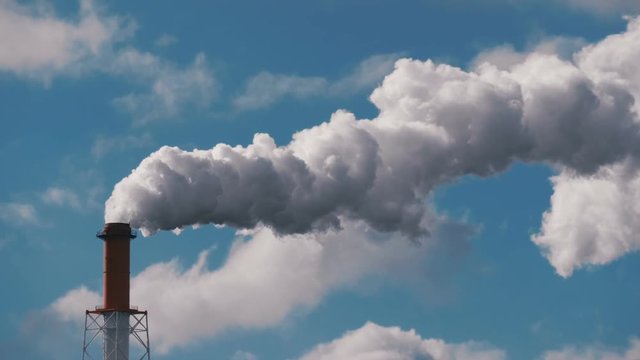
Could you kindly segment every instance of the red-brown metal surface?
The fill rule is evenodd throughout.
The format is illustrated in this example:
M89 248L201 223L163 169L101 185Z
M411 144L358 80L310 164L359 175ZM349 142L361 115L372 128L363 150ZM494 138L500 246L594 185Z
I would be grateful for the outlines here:
M130 311L130 240L136 237L132 233L129 223L107 223L97 236L104 240L104 310L119 311Z

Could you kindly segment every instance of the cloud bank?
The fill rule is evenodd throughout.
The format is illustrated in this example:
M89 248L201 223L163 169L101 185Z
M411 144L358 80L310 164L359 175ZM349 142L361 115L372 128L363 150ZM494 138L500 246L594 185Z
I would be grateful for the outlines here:
M131 279L131 302L150 312L151 341L156 352L165 353L177 347L183 347L203 339L215 336L226 330L242 328L259 329L277 326L295 310L307 310L315 307L329 292L354 285L368 276L385 277L413 276L412 272L431 256L450 256L452 252L465 246L470 229L452 224L447 219L433 216L431 226L437 230L431 242L419 246L372 230L363 223L346 221L342 231L281 236L264 227L237 238L224 264L219 269L211 270L207 267L208 250L201 253L197 262L185 269L175 260L153 264ZM54 302L51 308L58 320L80 322L82 314L78 309L94 307L100 298L99 294L82 287L71 291ZM437 238L446 236L447 250L436 247ZM183 309L176 313L175 308Z
M303 356L299 360L327 360L342 359L365 360L503 360L507 358L504 351L485 344L470 341L465 343L451 344L439 339L424 339L413 330L406 331L396 327L385 327L369 322L360 328L346 333L342 337L327 343L319 345Z
M546 352L540 359L543 360L632 360L640 358L640 339L636 338L632 338L629 342L629 346L626 350L618 351L606 348L602 346L585 346L581 347L571 346L567 346L561 349Z
M251 229L262 224L281 234L296 234L340 228L342 219L360 220L379 231L398 231L411 238L427 236L425 199L435 187L468 175L486 177L505 170L516 161L545 163L560 169L562 174L556 180L552 208L545 216L541 232L533 237L562 276L568 276L576 267L605 263L638 248L640 240L622 232L585 231L592 239L570 235L575 228L557 224L594 224L585 211L571 212L564 202L568 193L589 193L612 179L601 174L607 171L620 171L623 162L634 169L640 144L638 110L640 67L637 59L640 52L640 19L632 19L624 33L610 36L598 43L583 47L569 61L548 52L532 52L501 70L489 63L480 64L473 72L443 64L407 59L397 61L394 69L369 97L380 113L375 119L359 119L345 110L336 111L328 122L296 133L289 144L278 146L268 134L257 134L247 147L219 144L209 150L186 151L173 147L163 147L142 161L132 173L116 185L105 206L105 221L110 222L129 222L147 235L157 231L212 223ZM614 203L600 202L583 202L582 207L599 206L599 211L615 213ZM586 184L580 189L562 185L568 176ZM592 246L613 243L618 245Z

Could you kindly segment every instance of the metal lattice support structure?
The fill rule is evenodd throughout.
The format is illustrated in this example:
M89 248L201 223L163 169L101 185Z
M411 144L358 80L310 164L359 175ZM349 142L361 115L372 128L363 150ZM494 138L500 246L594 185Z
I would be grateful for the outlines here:
M150 350L148 328L148 319L146 311L132 310L128 312L99 310L91 311L86 311L84 336L83 345L83 360L97 360L98 356L94 357L100 342L99 337L102 341L101 352L101 357L105 360L127 360L131 359L142 360L150 360ZM139 345L141 354L129 357L129 343L131 338L135 339L134 345ZM125 334L120 333L123 329L128 329ZM124 322L125 326L121 326Z

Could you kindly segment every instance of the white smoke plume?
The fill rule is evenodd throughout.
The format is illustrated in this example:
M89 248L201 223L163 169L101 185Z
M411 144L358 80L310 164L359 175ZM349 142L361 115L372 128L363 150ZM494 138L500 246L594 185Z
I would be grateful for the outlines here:
M559 275L566 277L570 276L575 268L590 265L606 264L626 253L640 249L640 220L640 174L636 168L628 163L604 167L592 176L579 176L569 171L563 171L560 175L553 177L554 193L551 199L552 208L544 214L541 232L532 238L535 243L542 248L549 261L555 268Z
M370 360L503 360L507 358L504 351L488 345L472 341L456 344L451 344L439 339L424 339L413 330L405 331L398 327L385 327L369 322L360 328L346 333L342 337L327 343L318 345L312 350L300 358L300 360L322 360L345 359Z
M163 147L148 157L127 177L117 184L106 203L105 218L106 222L129 222L147 235L157 231L211 223L250 229L262 223L282 235L341 227L341 219L360 219L378 231L399 231L412 238L430 233L425 218L425 199L435 187L467 175L488 176L504 170L516 161L547 163L573 176L590 178L614 164L636 159L640 144L638 110L640 67L637 60L640 53L640 21L630 18L626 32L608 37L596 44L584 47L569 61L552 54L533 52L503 71L487 62L472 72L434 62L403 59L396 62L394 70L369 97L380 112L375 119L359 119L344 109L334 113L328 122L294 134L291 143L279 147L268 134L257 134L247 147L219 144L209 150L186 151L173 147ZM542 245L560 274L568 275L573 267L607 262L635 247L627 247L612 255L599 256L606 246L593 248L594 253L579 250L560 261L564 234L548 227L564 208L555 200L541 235L534 240ZM612 241L607 233L595 233L596 240L577 238L572 243L579 248ZM568 214L562 216L572 216L577 224L585 212Z

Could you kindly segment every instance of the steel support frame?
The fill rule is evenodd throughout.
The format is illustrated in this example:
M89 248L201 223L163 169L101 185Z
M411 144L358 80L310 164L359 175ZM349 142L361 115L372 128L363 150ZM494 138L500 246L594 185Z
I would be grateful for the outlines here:
M133 310L127 313L112 311L105 311L101 310L91 311L87 310L85 317L85 328L83 342L83 351L82 360L97 360L90 353L91 344L95 344L95 341L101 334L103 339L102 352L105 359L112 355L105 353L107 347L104 341L109 337L105 337L107 329L107 323L115 317L116 322L118 316L125 314L129 317L129 336L134 338L144 351L141 356L131 359L144 360L150 360L150 349L147 311L141 311ZM129 354L119 353L116 358L129 359ZM111 347L115 350L119 347Z

